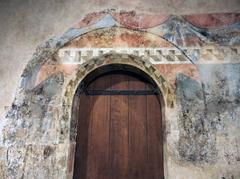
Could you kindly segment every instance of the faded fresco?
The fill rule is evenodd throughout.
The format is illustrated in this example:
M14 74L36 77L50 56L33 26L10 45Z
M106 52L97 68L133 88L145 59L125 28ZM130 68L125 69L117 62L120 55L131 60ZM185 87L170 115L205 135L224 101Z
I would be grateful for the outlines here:
M174 179L197 178L235 179L240 178L240 78L240 13L205 14L183 15L179 16L162 14L138 14L133 11L123 11L107 10L89 14L60 37L56 37L39 46L23 72L16 96L3 121L0 154L0 178L71 178L73 171L72 167L74 151L70 135L72 98L79 83L85 75L103 64L122 63L133 65L141 69L158 81L165 101L165 127L164 170L166 177Z

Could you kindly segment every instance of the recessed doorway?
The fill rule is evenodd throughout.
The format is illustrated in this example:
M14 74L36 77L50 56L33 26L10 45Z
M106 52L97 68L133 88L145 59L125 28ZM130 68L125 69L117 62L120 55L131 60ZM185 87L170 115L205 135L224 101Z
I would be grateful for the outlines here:
M142 72L132 67L113 66L111 67L99 69L86 77L86 78L81 84L75 97L79 102L75 106L73 111L77 121L77 129L73 179L160 179L164 178L163 155L163 141L162 120L161 93L153 81Z

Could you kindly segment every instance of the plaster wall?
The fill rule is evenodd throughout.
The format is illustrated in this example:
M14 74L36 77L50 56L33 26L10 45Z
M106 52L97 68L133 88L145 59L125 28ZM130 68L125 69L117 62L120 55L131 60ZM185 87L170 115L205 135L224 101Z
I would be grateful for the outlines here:
M73 148L70 142L70 128L72 99L77 85L87 72L103 63L127 63L134 64L148 72L150 76L156 78L162 90L166 104L165 108L166 118L165 171L167 178L226 178L239 178L240 135L239 106L240 96L239 92L240 74L239 58L240 54L239 45L239 13L209 15L185 16L184 14L214 12L237 12L239 5L237 1L232 1L223 7L223 3L194 1L172 2L170 7L169 1L158 1L146 4L139 1L132 1L129 5L122 2L92 2L80 3L75 0L71 3L51 1L45 3L30 1L23 3L17 1L1 2L3 17L1 39L1 101L0 105L1 123L0 178L62 178L71 177ZM113 8L135 10L134 11L100 10ZM77 21L89 12L95 12L86 16L81 22ZM76 24L62 35L63 31L72 24ZM53 34L59 37L47 41ZM201 7L193 11L192 7L196 6ZM127 52L122 48L133 49ZM167 15L171 11L175 16ZM36 49L38 44L44 44ZM86 46L89 51L83 51ZM76 51L81 52L81 57ZM123 54L120 58L117 54ZM112 48L111 52L106 49Z
M66 1L60 0L50 0L46 1L32 0L23 0L25 1L13 0L8 1L0 0L0 25L1 23L0 32L0 52L1 50L0 59L1 64L0 69L0 83L1 91L0 98L2 99L0 102L0 115L4 115L5 108L10 105L14 97L18 85L19 77L28 61L29 61L37 46L43 43L54 36L59 36L70 27L81 19L87 14L92 12L96 12L107 9L126 10L133 10L139 13L148 13L152 14L156 13L165 14L187 14L216 13L239 12L240 4L238 0L185 0L176 1L172 0L149 0L151 1L137 0L128 1L118 0L113 1L105 0L100 0L96 1L92 0L88 1L82 0L70 0Z

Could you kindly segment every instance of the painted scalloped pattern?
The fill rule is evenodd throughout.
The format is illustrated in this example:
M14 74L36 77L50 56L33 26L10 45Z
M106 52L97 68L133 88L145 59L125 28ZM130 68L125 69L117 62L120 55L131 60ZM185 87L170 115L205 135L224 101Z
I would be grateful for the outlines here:
M191 46L203 46L206 44L231 45L240 45L240 13L232 13L210 14L201 14L187 15L177 16L165 14L158 14L154 15L146 14L138 14L133 11L123 11L117 12L109 10L107 11L95 12L87 15L78 23L66 33L66 36L76 37L88 32L94 30L101 28L107 28L116 26L134 30L147 31L145 32L153 33L162 37L168 41L174 43L175 45L188 47Z
M158 15L152 15L140 14L136 14L134 11L128 12L123 11L125 12L116 13L112 13L113 18L120 24L125 27L127 27L133 29L145 29L153 27L161 24L165 22L170 16L171 15L164 15L166 14Z
M80 28L88 26L94 24L106 15L109 14L120 24L125 27L131 28L134 29L146 29L154 27L162 24L166 21L172 16L168 14L158 14L154 15L146 14L138 14L134 11L126 11L114 12L102 11L100 12L94 12L87 15L79 22L73 27L76 28ZM216 13L212 14L202 14L182 15L181 18L182 18L196 27L201 28L219 28L223 26L227 26L235 23L239 23L240 21L240 13Z
M183 16L185 20L186 20L195 26L201 28L218 28L224 26L230 25L235 23L239 23L240 21L240 13L224 13L220 14L203 14L191 15L187 15Z

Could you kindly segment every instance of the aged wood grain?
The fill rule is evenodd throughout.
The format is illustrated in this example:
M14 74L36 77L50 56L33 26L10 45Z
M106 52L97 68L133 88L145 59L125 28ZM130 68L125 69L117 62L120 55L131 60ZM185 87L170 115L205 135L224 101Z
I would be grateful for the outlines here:
M78 128L74 170L74 178L83 179L163 179L163 143L161 113L161 107L158 96L134 95L107 95L87 96L83 93L80 98L78 114L79 118L78 124ZM151 88L153 86L141 78L129 74L117 73L111 73L97 78L89 85L88 89L94 90L95 89L132 90L143 90Z

